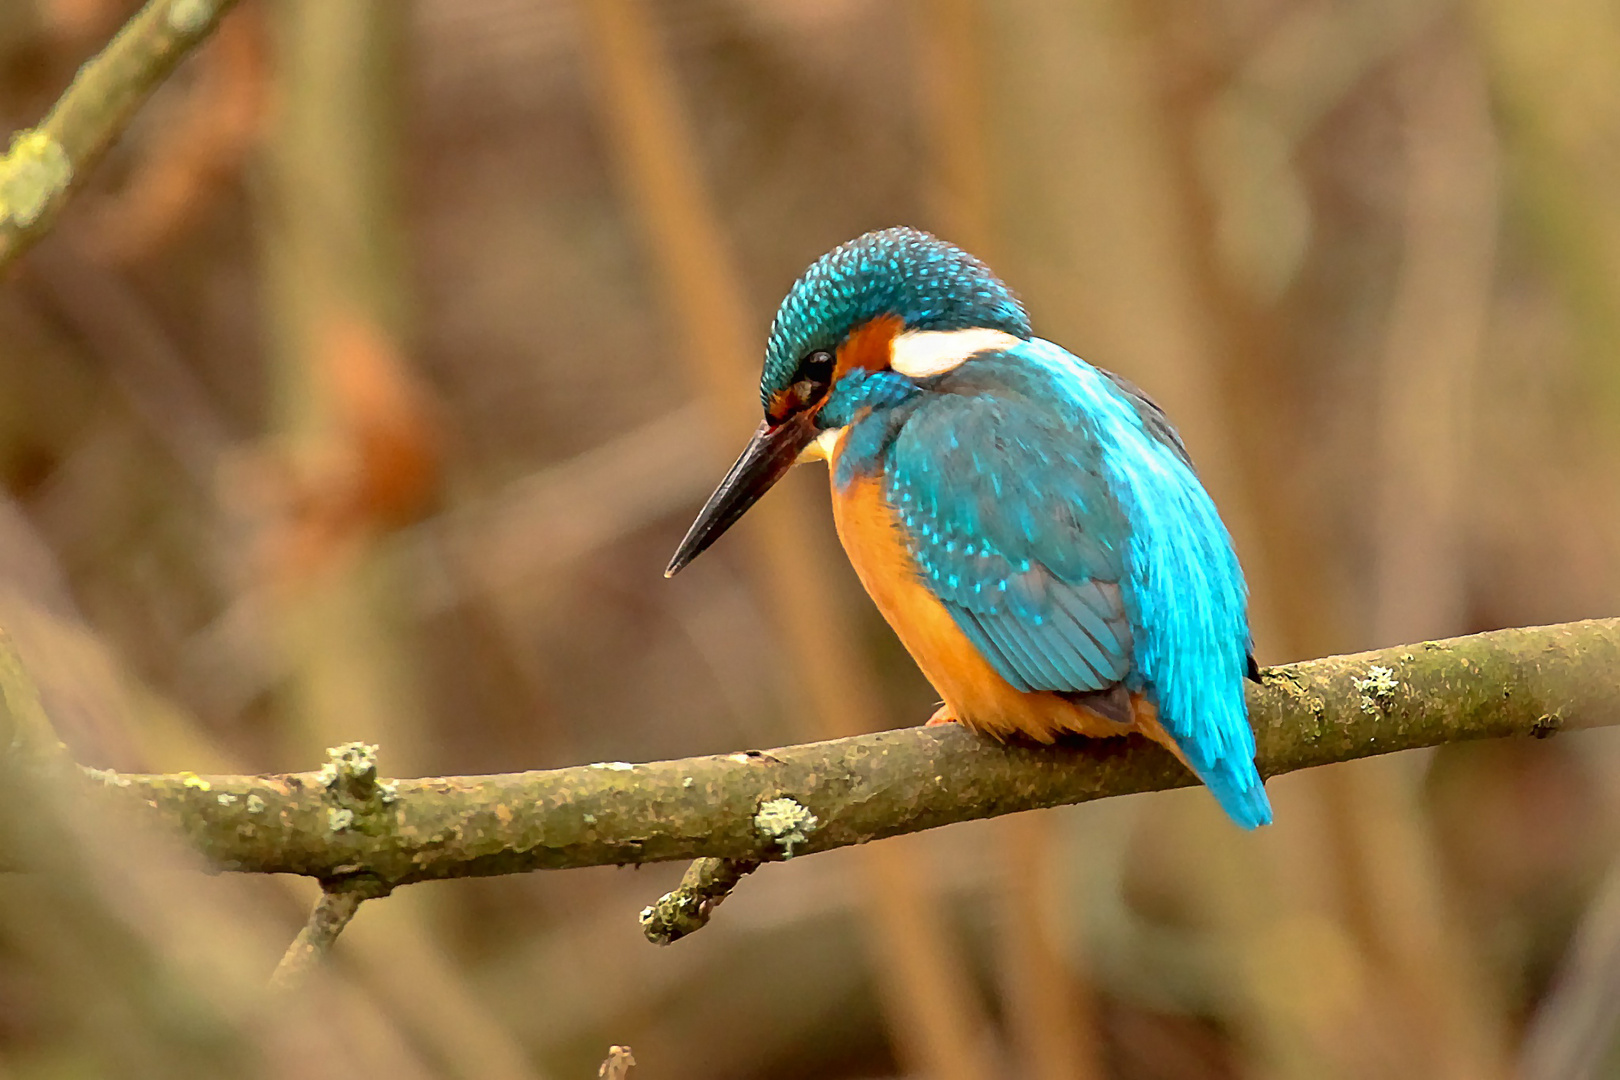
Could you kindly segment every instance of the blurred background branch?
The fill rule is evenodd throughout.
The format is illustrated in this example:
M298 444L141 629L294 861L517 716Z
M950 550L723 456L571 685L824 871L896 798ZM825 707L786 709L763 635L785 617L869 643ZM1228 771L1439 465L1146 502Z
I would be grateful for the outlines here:
M0 269L13 260L50 228L61 206L132 119L134 113L192 49L205 40L236 0L150 0L94 59L87 63L39 126L16 133L5 156L0 158Z

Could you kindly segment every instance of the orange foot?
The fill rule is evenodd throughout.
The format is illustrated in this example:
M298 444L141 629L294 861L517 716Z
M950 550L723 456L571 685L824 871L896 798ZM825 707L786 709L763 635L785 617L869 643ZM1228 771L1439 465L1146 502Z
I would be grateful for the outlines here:
M936 726L960 722L952 712L948 705L942 704L925 724L924 726Z

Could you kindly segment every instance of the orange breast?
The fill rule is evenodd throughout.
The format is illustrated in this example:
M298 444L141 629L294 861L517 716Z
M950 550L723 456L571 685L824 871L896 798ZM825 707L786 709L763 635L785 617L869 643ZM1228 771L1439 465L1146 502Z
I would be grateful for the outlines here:
M1064 731L1099 737L1123 734L1120 726L1053 693L1017 691L981 656L942 604L922 583L893 510L883 497L881 482L872 478L859 478L843 491L833 484L833 506L838 534L859 578L876 605L956 719L995 738L1017 733L1048 744ZM1138 703L1136 728L1174 748L1152 717L1151 705ZM836 468L837 449L828 463Z

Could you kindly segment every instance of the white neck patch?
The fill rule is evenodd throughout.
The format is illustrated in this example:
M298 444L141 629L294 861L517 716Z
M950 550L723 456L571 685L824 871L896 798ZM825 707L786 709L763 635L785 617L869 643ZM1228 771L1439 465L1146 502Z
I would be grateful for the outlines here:
M847 429L846 427L825 429L799 453L796 464L817 460L832 461L838 442Z
M952 370L977 353L1011 348L1021 343L1021 339L1002 331L984 328L972 328L952 331L908 331L893 337L890 347L890 366L894 370L913 379L941 374Z

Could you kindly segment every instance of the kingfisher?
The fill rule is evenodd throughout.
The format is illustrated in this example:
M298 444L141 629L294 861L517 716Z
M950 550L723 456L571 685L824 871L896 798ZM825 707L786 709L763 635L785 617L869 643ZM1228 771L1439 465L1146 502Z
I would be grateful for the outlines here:
M865 234L822 256L792 285L769 330L760 389L765 418L691 526L665 572L671 577L706 549L798 461L828 462L837 534L864 588L944 702L929 724L956 722L987 736L1051 744L1066 733L1099 738L1137 732L1167 748L1205 784L1228 815L1246 829L1271 822L1271 808L1256 765L1243 681L1256 676L1247 617L1247 589L1230 537L1177 432L1161 409L1132 383L1034 335L1024 306L985 263L919 229L893 228Z

